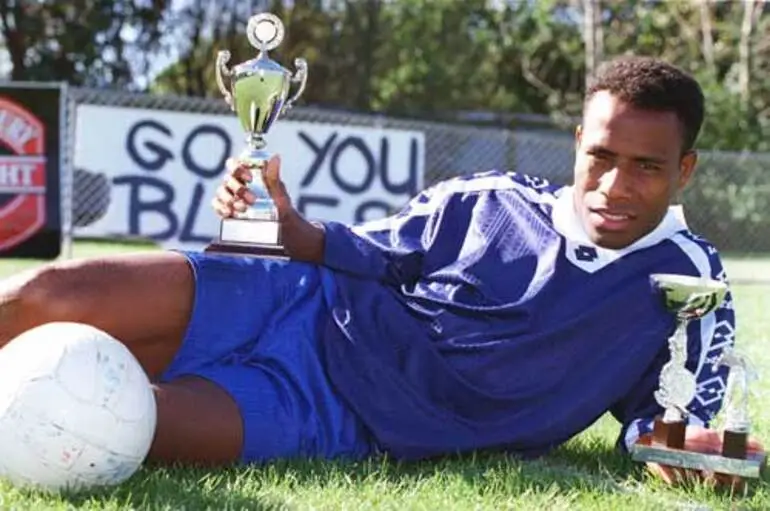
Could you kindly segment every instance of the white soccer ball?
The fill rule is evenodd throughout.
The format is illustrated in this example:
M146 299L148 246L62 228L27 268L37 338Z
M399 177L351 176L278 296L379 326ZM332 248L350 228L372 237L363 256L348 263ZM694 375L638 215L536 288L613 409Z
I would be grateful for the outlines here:
M0 476L15 485L53 491L68 489L79 490L121 483L134 474L147 456L156 428L156 403L149 380L138 362L125 346L103 331L84 324L56 322L25 331L0 350Z

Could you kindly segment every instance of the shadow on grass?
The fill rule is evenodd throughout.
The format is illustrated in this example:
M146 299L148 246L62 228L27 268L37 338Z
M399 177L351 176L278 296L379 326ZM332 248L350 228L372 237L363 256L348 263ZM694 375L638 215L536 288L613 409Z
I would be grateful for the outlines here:
M396 462L383 457L356 462L334 461L280 461L261 466L239 467L212 470L183 468L145 468L123 485L95 491L62 495L61 500L73 507L100 507L104 505L143 509L237 509L270 510L287 508L283 497L294 494L299 489L336 487L351 492L376 484L378 488L390 488L396 492L423 484L427 481L439 488L453 480L459 480L478 494L495 494L518 495L528 492L553 492L566 494L577 489L608 494L620 491L616 477L625 477L631 468L620 454L601 448L583 450L567 447L546 458L532 461L522 461L500 452L484 452L452 456L417 462Z
M258 511L285 509L285 503L269 496L260 495L258 491L254 491L254 486L243 481L247 475L244 468L233 468L212 470L181 468L145 468L136 474L127 482L118 486L94 491L65 494L60 497L62 501L73 507L102 507L108 504L123 509L186 509L190 510L207 509L225 510L234 509L246 509Z
M475 493L515 496L530 493L546 493L567 496L577 492L590 493L596 496L637 493L643 488L644 468L602 441L569 443L545 457L534 460L520 460L502 452L482 452L408 463L379 458L358 462L282 461L262 466L240 467L213 470L152 468L144 469L126 484L96 493L69 495L63 499L73 506L106 503L133 508L214 509L250 509L263 510L284 509L289 504L283 500L303 489L320 490L329 487L353 493L366 487L387 488L399 493L405 488L424 487L426 482L439 488L459 479ZM757 484L767 493L770 487L766 478ZM680 496L687 496L688 488L684 487Z

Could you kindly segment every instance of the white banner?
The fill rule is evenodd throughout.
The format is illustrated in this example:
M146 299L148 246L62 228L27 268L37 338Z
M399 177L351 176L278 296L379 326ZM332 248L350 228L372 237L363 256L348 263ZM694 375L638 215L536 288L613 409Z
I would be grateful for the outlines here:
M219 221L209 204L223 178L225 160L240 153L245 146L245 136L235 116L177 112L79 104L77 111L74 158L74 168L106 175L110 183L110 203L105 215L93 224L76 229L76 236L103 237L143 237L155 240L166 248L201 249L218 235ZM422 132L290 121L279 119L267 135L267 151L282 155L281 175L296 207L308 218L349 223L380 218L403 205L423 188L424 137ZM87 195L74 200L88 201Z

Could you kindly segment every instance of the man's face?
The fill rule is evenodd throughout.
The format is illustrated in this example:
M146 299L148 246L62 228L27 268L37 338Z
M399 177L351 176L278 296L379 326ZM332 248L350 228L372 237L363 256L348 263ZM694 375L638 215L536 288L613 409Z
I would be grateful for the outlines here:
M577 149L574 180L576 210L589 237L594 243L605 248L618 249L628 246L655 229L665 215L674 196L689 180L696 163L695 153L682 154L682 128L675 113L649 111L636 108L604 91L593 96L585 108L583 124L576 132Z

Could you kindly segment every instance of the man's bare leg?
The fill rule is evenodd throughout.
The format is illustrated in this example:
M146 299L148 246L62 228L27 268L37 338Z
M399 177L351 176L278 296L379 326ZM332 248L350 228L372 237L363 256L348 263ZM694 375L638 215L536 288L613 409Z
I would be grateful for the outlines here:
M145 254L63 262L46 265L39 269L25 272L0 282L0 346L4 345L15 336L32 327L53 321L73 321L87 323L104 330L126 344L152 378L157 377L168 365L181 344L191 314L194 292L192 273L184 257L175 253L151 253Z
M243 442L243 429L241 415L235 403L225 391L210 381L200 378L191 377L178 379L168 383L159 385L155 389L155 395L158 407L158 423L155 437L149 456L151 461L163 464L176 463L203 465L215 465L228 464L238 460Z
M149 253L51 264L0 281L0 346L5 345L17 335L32 327L54 321L73 321L87 323L108 332L128 347L152 379L157 378L170 363L180 346L190 318L194 295L194 281L191 269L183 256L175 253ZM156 394L158 406L158 428L149 459L162 462L178 461L203 464L226 463L237 460L241 448L243 433L240 413L226 392L211 382L197 378L187 378L156 386Z

